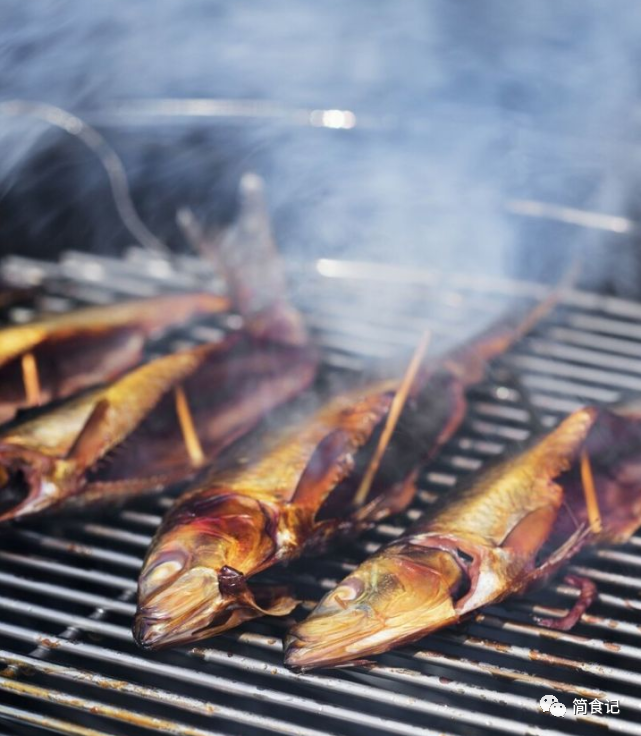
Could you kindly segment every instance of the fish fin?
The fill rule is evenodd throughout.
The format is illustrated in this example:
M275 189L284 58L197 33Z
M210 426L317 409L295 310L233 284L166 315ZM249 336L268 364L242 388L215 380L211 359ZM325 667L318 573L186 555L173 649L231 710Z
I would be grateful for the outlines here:
M292 589L288 586L282 585L258 584L253 584L252 589L255 603L262 614L274 616L284 616L289 614L298 606L301 601L293 595Z
M349 452L352 442L349 433L342 429L336 429L328 434L319 442L304 471L299 481L290 502L304 505L308 502L318 504L319 490L321 486L325 487L324 499L334 490L336 486L350 471L354 463L353 458Z
M96 403L94 407L67 454L67 460L73 461L82 471L92 465L105 445L105 426L110 404L108 400L103 398Z
M563 580L567 585L579 588L579 595L573 606L569 609L565 615L559 618L535 617L535 620L538 624L547 628L564 631L569 631L577 624L582 616L595 600L597 596L597 587L593 580L586 577L574 575L566 575Z
M548 538L557 516L557 510L552 506L546 505L538 508L524 516L510 531L501 544L501 547L515 553L520 557L525 558L535 556L541 544L540 540Z
M256 337L270 341L302 346L309 344L309 337L300 314L287 298L284 266L274 237L264 189L264 181L257 174L249 172L242 176L238 192L238 212L235 222L223 232L206 233L189 210L181 210L179 224L187 239L201 256L213 263L217 271L222 274L234 307L244 319L246 330Z
M265 615L283 616L288 614L301 602L294 597L289 586L264 583L255 583L249 586L247 582L247 577L241 572L232 567L225 565L220 570L218 574L219 589L222 594L228 596L236 596L240 605L244 604L255 612L256 616Z
M548 578L557 572L562 565L569 559L580 551L587 543L592 535L588 526L583 525L576 529L574 533L559 547L555 550L545 559L543 563L534 569L524 577L520 586L518 592L524 591L531 586Z
M224 632L237 627L241 624L265 615L276 616L285 616L292 612L301 600L291 596L289 586L284 586L265 584L252 584L250 591L249 585L238 597L239 606L232 610L228 619L224 623L205 629L206 636L216 636Z

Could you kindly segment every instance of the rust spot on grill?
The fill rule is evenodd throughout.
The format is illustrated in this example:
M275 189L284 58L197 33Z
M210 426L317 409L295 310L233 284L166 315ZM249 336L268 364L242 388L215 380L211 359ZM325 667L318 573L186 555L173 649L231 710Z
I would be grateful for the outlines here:
M64 545L65 548L68 552L82 556L89 557L93 556L93 552L90 548L78 543L71 542Z
M593 625L597 625L605 623L609 628L614 629L618 628L619 622L612 619L608 619L604 620L592 615L585 613L582 617L583 622L589 624Z
M524 672L512 671L489 665L485 665L478 663L481 670L495 677L536 685L551 691L557 691L577 694L581 697L588 699L604 699L608 696L602 691L593 690L535 675L530 675Z
M50 649L55 649L60 646L61 642L55 639L51 639L47 637L38 637L37 641L39 645L41 645Z
M547 664L559 665L571 669L576 670L580 669L580 666L572 660L544 653L537 650L531 649L529 653L530 660L543 662Z
M480 639L476 637L469 636L465 638L467 642L473 645L479 645L485 648L492 649L495 651L502 653L508 653L511 649L511 645L502 642L488 641L490 640Z
M621 650L621 646L615 643L611 642L604 641L603 644L605 648L613 652L620 652Z
M508 653L511 649L511 645L505 643L499 642L492 642L490 646L493 649L498 652L504 653Z
M564 634L556 630L548 628L541 627L540 635L545 638L557 640Z
M453 681L452 679L445 677L439 677L439 682L444 685L448 685L452 683Z

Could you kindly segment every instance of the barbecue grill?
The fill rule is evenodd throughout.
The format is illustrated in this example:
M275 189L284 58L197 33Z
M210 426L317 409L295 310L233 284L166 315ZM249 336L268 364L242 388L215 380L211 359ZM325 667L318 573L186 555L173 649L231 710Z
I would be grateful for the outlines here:
M532 616L558 614L570 607L578 591L558 581L524 598L486 609L469 621L377 658L374 666L298 675L283 668L281 641L290 620L261 619L196 646L150 654L135 648L130 631L138 570L151 537L172 499L163 495L82 518L55 518L16 525L0 535L0 733L22 735L58 733L92 736L206 735L371 736L484 736L528 734L641 734L641 535L622 547L590 551L575 559L569 569L593 579L599 586L599 598L570 634L540 628ZM421 475L418 496L409 511L382 524L358 540L321 557L300 561L277 575L293 584L305 603L295 615L300 617L359 561L393 537L463 476L529 438L537 420L548 427L582 403L607 403L641 390L641 304L573 290L532 333L494 364L487 381L471 392L469 414L463 427ZM322 350L325 372L359 372L372 362L410 353L425 326L433 331L435 351L464 335L472 315L489 320L517 302L535 303L548 289L538 284L329 260L290 266L292 280L306 284L296 298ZM203 262L188 256L167 260L134 247L121 261L69 251L56 263L9 257L2 264L2 277L42 286L31 303L3 310L7 322L24 321L42 313L179 289L217 288L216 274ZM217 338L238 327L238 317L202 319L189 330L175 330L150 347L151 354ZM573 700L619 702L620 714L574 714ZM568 707L563 719L541 712L539 699L551 693ZM401 305L386 294L401 283L405 297ZM375 292L377 311L360 308Z

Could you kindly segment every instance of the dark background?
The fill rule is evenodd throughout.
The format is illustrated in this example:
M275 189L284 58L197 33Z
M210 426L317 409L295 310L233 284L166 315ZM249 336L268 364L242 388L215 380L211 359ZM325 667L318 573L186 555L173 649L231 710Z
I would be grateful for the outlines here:
M639 64L641 52L641 6L631 2L582 0L536 3L483 0L242 2L154 0L153 4L123 0L0 0L0 100L39 100L66 108L96 127L124 161L137 209L151 230L177 251L187 247L175 225L176 208L188 204L212 227L233 218L236 185L241 172L255 169L265 176L277 237L288 258L304 260L327 256L400 262L436 268L553 279L578 249L584 260L583 285L635 298L641 296L636 225L639 195ZM95 155L74 137L31 117L0 115L0 251L51 258L68 248L114 254L133 243L116 213L106 177ZM634 222L623 233L510 214L510 203L523 198L628 218ZM166 114L168 99L265 101L276 105L234 115L198 114L183 104L180 114ZM309 112L318 109L348 109L357 115L354 129L336 130L309 126Z

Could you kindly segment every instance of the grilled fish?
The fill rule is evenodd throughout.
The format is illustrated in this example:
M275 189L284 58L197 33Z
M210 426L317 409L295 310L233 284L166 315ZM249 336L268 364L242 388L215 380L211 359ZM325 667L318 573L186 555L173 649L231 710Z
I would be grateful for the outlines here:
M447 495L405 534L370 557L323 598L307 619L292 628L286 641L286 665L298 669L357 664L365 658L414 641L433 631L458 622L483 606L493 604L545 581L584 546L599 543L623 543L641 525L641 405L608 409L589 407L576 411L551 432L519 454L464 482L458 490ZM562 619L540 621L556 628L572 627L596 594L592 582L573 578L567 581L580 586L582 592L574 608Z
M20 518L42 511L83 506L94 502L127 497L189 477L258 423L267 412L302 391L314 377L317 359L298 311L289 304L265 208L255 190L250 202L242 198L238 222L210 254L222 274L233 305L242 319L242 328L217 344L206 345L152 361L118 380L0 433L0 522ZM229 299L205 294L159 298L142 302L82 310L0 333L0 356L33 355L40 345L64 346L73 369L66 378L65 391L76 390L125 366L125 357L140 358L143 336L161 326L180 322L196 311L219 311L231 305ZM88 335L111 340L99 344L105 349L119 347L90 372L96 356L75 355L88 347ZM256 222L256 207L263 215Z
M111 305L85 308L0 330L0 422L11 419L18 408L43 404L53 399L66 397L80 390L114 378L141 361L145 341L154 334L172 325L179 325L196 314L222 312L230 306L227 298L205 293L197 293L153 298Z
M540 305L515 327L514 320L498 323L469 344L436 361L423 360L416 373L397 428L366 495L359 493L401 382L395 379L339 394L311 414L292 421L226 470L208 475L175 503L152 541L139 580L138 607L134 628L135 639L142 647L155 648L198 640L221 632L262 614L286 614L297 604L293 598L247 581L257 573L279 563L291 560L306 552L323 550L336 535L355 534L380 519L405 507L414 495L416 468L451 436L465 415L464 389L481 378L488 360L504 350L550 307L551 303Z
M211 462L219 452L260 421L265 413L302 390L313 378L316 364L305 349L260 343L241 335L233 335L221 343L205 345L151 361L105 387L92 390L37 417L17 424L0 435L0 522L20 518L40 512L129 497L193 474L203 462ZM182 399L198 449L196 458L184 440L175 397Z

